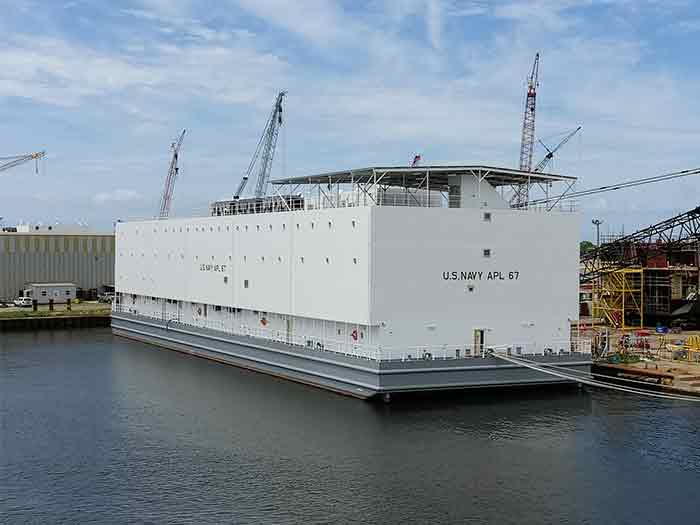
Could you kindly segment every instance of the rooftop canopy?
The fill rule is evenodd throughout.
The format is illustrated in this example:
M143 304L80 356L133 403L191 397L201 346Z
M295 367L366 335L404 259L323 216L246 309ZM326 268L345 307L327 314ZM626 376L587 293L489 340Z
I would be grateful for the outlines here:
M379 166L280 179L271 182L275 185L336 184L354 184L373 183L388 186L413 187L417 188L425 186L425 178L429 177L431 189L442 190L448 190L448 176L453 175L472 175L486 181L493 186L510 186L527 183L532 184L554 182L564 182L573 183L577 178L547 173L527 172L521 170L480 165L436 165L415 167L397 166L393 167Z

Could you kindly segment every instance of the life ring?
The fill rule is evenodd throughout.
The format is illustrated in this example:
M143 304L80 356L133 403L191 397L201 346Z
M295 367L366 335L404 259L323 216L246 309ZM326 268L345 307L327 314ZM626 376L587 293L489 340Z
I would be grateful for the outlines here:
M266 318L264 317L263 316L260 320L261 325L263 326L267 326L268 322Z
M351 332L351 336L354 341L357 341L358 339L358 334L357 329L355 329Z

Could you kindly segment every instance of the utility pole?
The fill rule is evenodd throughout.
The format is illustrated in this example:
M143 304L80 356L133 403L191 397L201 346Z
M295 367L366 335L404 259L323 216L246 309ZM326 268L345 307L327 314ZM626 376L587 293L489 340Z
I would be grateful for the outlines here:
M600 246L600 225L605 221L598 219L593 219L591 224L595 225L596 229L596 247L599 248Z

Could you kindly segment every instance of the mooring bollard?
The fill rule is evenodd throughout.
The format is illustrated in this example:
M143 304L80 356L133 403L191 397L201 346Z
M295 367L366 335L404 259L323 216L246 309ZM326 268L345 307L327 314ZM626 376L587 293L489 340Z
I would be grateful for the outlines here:
M66 309L69 311L71 311L71 299L69 298L68 297L67 302Z
M36 312L38 308L38 300L36 299L32 299L32 308L34 312Z
M53 299L49 299L49 311L54 311L54 301Z

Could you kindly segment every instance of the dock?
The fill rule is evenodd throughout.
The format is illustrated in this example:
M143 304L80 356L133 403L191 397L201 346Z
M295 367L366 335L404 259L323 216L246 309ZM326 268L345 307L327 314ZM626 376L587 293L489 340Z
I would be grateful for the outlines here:
M628 383L628 380L640 381L646 383L652 389L672 393L700 396L700 363L685 362L666 360L648 361L642 360L637 362L615 363L600 361L593 364L592 373L602 374L619 380L623 383Z

